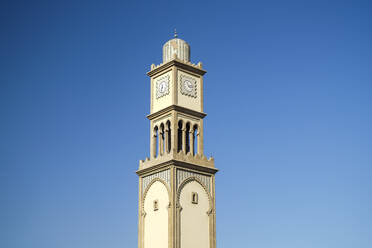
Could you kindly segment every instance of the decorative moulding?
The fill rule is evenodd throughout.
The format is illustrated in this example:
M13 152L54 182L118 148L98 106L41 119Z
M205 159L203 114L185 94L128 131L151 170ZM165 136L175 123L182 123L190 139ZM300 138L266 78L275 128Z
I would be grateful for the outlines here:
M146 117L150 120L154 119L173 110L183 113L198 117L199 118L204 118L207 114L203 112L200 112L186 108L176 105L173 105L169 106L156 112L152 113Z
M174 65L180 68L185 69L189 71L193 72L199 75L203 75L207 72L206 71L202 69L202 65L200 64L196 65L191 63L184 63L184 62L177 59L174 59L170 61L165 63L161 63L160 65L153 67L151 67L151 71L150 71L146 74L151 77L152 76L157 74Z

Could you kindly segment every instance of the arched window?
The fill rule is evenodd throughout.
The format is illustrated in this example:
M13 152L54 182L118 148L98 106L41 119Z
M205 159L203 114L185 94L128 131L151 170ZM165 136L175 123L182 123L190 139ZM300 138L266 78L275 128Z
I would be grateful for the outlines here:
M167 147L166 145L167 151L165 152L169 153L171 150L171 124L169 120L168 120L166 124L166 128L168 132L167 137Z
M163 155L164 154L164 150L165 146L164 148L165 134L164 136L165 132L164 132L165 130L164 125L162 122L160 126L159 137L160 138L159 151L160 155Z
M185 140L186 144L185 143L186 147L186 154L190 152L190 123L187 123L186 126L186 136Z
M154 157L157 157L159 154L159 149L158 145L159 141L158 138L159 140L159 131L157 126L155 126L154 131L154 145L153 143L154 149Z
M193 133L192 137L193 147L192 145L193 149L192 153L193 155L197 154L198 144L198 137L197 139L198 131L198 126L196 125L194 125L193 129Z
M177 150L178 152L182 150L182 142L183 144L182 137L182 130L183 124L181 119L178 123L178 143L177 141L178 145L177 143L178 147Z

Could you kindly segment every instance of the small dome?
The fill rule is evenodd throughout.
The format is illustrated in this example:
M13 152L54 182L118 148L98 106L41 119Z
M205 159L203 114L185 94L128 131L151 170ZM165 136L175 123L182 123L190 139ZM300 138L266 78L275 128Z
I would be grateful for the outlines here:
M189 44L185 41L181 39L177 38L176 34L175 37L167 42L163 45L163 63L170 61L174 58L174 54L176 54L178 59L185 62L189 62L190 60L190 48Z

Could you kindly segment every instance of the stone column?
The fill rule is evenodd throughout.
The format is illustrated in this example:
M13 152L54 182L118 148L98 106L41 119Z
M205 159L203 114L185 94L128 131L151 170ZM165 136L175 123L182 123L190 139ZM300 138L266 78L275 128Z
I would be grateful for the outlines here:
M158 156L162 156L163 154L163 139L164 135L163 137L164 133L163 130L159 130L159 152Z
M203 136L203 119L201 119L200 128L198 131L199 133L198 146L199 154L202 155L204 154L204 148L203 143L204 145L203 141L204 143Z
M173 153L177 153L178 151L178 128L177 115L176 111L172 111L172 115L171 128L171 152Z
M201 138L200 134L199 129L196 134L197 138L196 136L197 140L197 154L200 155L201 155L201 142L200 144Z
M151 143L151 151L150 158L155 158L156 156L156 144L157 146L156 142L157 136L155 132L156 131L153 131Z
M194 139L195 139L193 130L192 129L191 127L190 130L189 134L190 140L190 151L191 155L194 155Z
M186 132L186 127L183 127L182 132L182 150L185 155L186 153L186 137L187 139Z
M170 148L169 139L169 133L170 129L167 127L166 126L165 135L165 152L166 154L169 153Z

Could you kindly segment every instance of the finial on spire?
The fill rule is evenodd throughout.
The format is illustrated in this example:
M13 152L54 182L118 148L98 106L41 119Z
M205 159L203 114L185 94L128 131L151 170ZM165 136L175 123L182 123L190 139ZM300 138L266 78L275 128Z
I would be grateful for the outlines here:
M177 38L178 36L176 29L174 29L174 38Z

